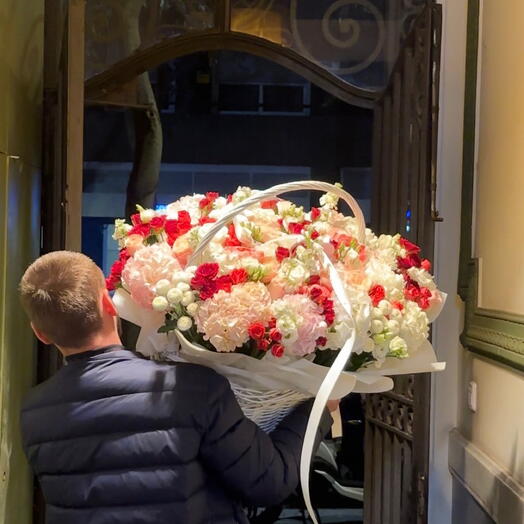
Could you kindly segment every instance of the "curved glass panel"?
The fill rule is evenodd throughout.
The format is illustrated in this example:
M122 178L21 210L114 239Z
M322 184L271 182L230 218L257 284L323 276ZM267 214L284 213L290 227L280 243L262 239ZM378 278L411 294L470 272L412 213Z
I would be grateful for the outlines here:
M116 62L129 56L138 49L150 46L165 38L182 35L195 31L207 30L214 27L217 0L87 0L86 7L86 77L88 78L106 69Z
M293 49L303 56L319 64L349 83L368 90L377 90L385 86L397 58L402 41L407 35L416 17L427 2L426 0L231 0L231 31L247 33Z

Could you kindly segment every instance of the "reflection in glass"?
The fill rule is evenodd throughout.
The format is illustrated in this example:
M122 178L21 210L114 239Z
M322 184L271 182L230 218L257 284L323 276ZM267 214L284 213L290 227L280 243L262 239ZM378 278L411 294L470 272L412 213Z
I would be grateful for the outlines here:
M398 56L400 47L414 20L426 3L426 0L232 0L231 23L232 30L253 35L293 49L303 56L319 64L351 84L367 89L379 89L386 85L390 73Z
M192 32L208 30L214 27L215 23L216 0L86 0L86 77L90 77L106 69L118 61L125 58L138 49L152 45L163 39L186 34Z

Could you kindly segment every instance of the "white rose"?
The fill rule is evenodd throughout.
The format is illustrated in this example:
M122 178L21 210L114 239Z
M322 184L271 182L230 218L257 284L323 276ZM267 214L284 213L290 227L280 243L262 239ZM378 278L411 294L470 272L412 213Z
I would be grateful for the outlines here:
M391 300L394 301L398 301L402 300L404 296L402 292L399 288L394 288L390 290L389 295Z
M372 352L374 347L374 343L372 339L368 337L365 337L362 341L361 346L361 350L365 352Z
M388 316L391 312L392 308L390 302L386 300L382 300L378 305L378 307L384 316Z
M379 308L376 307L372 309L371 316L372 319L383 320L384 318L384 316L382 312Z
M189 330L192 326L193 322L191 318L187 316L183 316L178 319L177 324L177 329L181 331L185 331Z
M214 205L216 209L220 209L225 207L227 204L227 199L223 197L219 197L214 201Z
M288 278L292 284L293 283L298 284L304 282L307 276L307 272L305 268L301 265L297 265L296 267L292 268L289 274Z
M156 215L155 211L150 209L145 209L141 211L140 212L140 216L141 222L145 224L151 222L151 221Z
M382 321L378 320L372 320L371 325L371 332L375 334L382 333L384 330L384 325Z
M188 304L186 309L188 314L192 316L195 316L199 308L199 305L195 302L191 302L193 303Z
M153 299L152 304L153 309L158 312L162 312L167 310L169 306L169 304L166 298L162 296L158 296Z
M406 341L402 338L396 335L391 341L389 347L390 352L393 353L395 357L401 358L405 358L408 356L407 345Z
M390 317L392 320L396 320L399 321L402 317L402 313L401 311L397 309L393 309L391 312Z
M183 295L181 302L183 306L187 306L194 302L195 301L195 297L192 291L186 291Z
M168 300L170 304L179 304L183 297L183 293L180 289L176 288L173 288L168 291L167 296L167 300Z
M171 287L172 286L170 281L166 279L161 279L156 283L155 288L155 293L158 295L162 296L166 296L167 293Z
M388 320L386 324L387 329L391 334L395 336L399 334L400 329L400 325L398 321L394 320Z

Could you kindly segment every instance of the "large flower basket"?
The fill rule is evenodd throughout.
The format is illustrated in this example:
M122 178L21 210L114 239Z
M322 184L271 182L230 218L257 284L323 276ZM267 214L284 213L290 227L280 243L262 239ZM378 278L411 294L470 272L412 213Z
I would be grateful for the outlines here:
M241 188L227 200L213 193L184 197L168 207L166 215L139 208L131 226L117 220L115 238L120 242L122 254L107 282L116 289L114 299L121 317L142 327L136 349L152 357L207 365L228 378L244 414L269 433L294 406L308 398L315 398L305 437L301 461L301 478L305 501L314 522L315 517L310 504L308 478L316 431L328 399L342 397L353 391L365 393L388 391L393 385L390 375L443 370L428 340L428 325L439 314L446 297L437 289L429 272L429 261L420 259L418 247L399 236L376 236L365 227L364 216L356 200L339 186L323 182L305 181L278 185L262 192ZM325 191L320 207L308 212L280 198L285 193L299 190ZM337 211L337 200L345 200L355 217L346 217Z

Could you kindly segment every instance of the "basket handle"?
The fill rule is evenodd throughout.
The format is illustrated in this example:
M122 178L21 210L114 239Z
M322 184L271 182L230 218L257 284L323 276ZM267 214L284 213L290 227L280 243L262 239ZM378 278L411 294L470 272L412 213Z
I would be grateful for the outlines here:
M257 203L277 197L284 193L302 190L315 190L332 193L343 199L348 204L354 215L357 221L358 231L358 242L364 243L366 226L363 213L355 198L346 191L339 187L326 182L314 181L296 181L277 185L254 195L242 201L235 206L216 222L204 236L190 258L188 265L193 265L204 250L219 230L226 225L238 214Z

